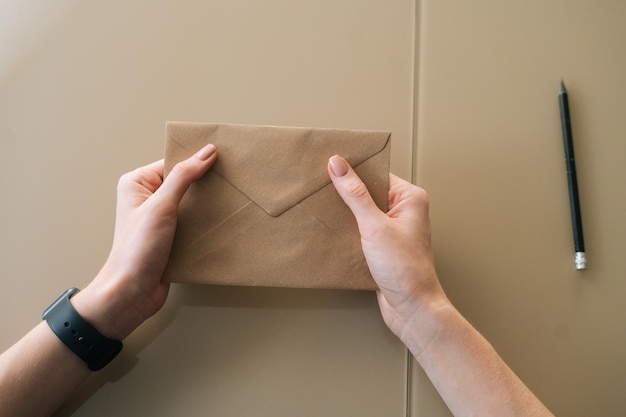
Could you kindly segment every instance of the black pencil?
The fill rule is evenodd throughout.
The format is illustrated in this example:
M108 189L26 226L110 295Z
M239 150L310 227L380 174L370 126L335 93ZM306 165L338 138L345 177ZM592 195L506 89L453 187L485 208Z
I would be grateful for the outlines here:
M566 168L568 183L571 217L573 232L575 255L575 266L577 270L582 270L586 269L586 259L580 206L573 143L568 100L568 94L562 79L560 80L559 99L565 156Z

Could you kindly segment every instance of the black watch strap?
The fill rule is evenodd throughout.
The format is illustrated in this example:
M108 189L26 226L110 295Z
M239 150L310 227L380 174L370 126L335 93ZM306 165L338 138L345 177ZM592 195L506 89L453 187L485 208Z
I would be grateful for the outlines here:
M123 346L122 342L105 337L79 315L70 302L70 298L80 290L74 288L69 288L51 305L45 310L42 317L63 343L87 364L88 368L93 371L99 370L106 366L121 350Z

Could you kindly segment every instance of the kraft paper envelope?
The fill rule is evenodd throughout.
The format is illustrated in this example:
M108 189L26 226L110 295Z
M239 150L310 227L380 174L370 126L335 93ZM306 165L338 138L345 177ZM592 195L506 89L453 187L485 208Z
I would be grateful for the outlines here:
M327 161L334 153L345 157L364 181L376 203L383 211L387 212L390 147L390 132L176 122L169 122L166 127L165 176L178 161L184 160L210 142L217 147L217 161L207 174L191 186L181 202L176 233L164 279L171 282L296 288L377 289L363 256L356 220L334 188L327 171Z

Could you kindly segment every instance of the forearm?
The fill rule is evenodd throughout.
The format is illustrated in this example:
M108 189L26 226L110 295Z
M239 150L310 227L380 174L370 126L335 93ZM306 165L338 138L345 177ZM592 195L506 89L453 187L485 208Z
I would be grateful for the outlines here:
M44 320L19 341L0 356L0 417L41 416L50 416L65 400L88 376L90 372L85 363L66 347L53 332Z
M11 416L50 416L91 373L87 364L74 353L53 331L45 319L14 345L0 356L0 417ZM112 308L116 303L107 302L111 297L106 294L110 291L92 289L97 285L92 284L84 290L72 297L70 302L77 313L100 333L107 337L121 339L125 336L113 333L113 326L107 325L107 318L115 322L123 324L122 328L129 328L121 310Z
M449 302L446 306L430 310L414 317L401 336L452 412L456 416L553 416L502 360L491 345L462 316Z

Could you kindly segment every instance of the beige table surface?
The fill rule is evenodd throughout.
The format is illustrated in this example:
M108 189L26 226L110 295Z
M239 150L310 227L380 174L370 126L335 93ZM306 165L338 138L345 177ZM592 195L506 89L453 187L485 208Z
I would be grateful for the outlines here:
M40 320L40 312L68 286L84 287L103 264L111 243L117 178L124 172L162 157L165 120L179 120L389 130L393 132L392 170L404 178L413 178L430 192L436 258L441 280L451 298L536 393L559 416L622 416L626 414L625 310L626 259L623 255L626 230L625 156L626 60L626 6L620 2L550 1L507 2L484 0L470 2L344 0L321 2L124 2L88 3L64 0L51 3L34 2L2 3L0 15L0 188L3 194L0 216L0 311L5 318L0 345L4 349ZM175 286L162 312L130 337L119 360L93 378L57 415L61 416L152 415L357 416L446 416L450 413L414 362L407 371L406 349L384 328L372 293ZM569 88L589 270L575 272L557 100L558 80L563 76Z

